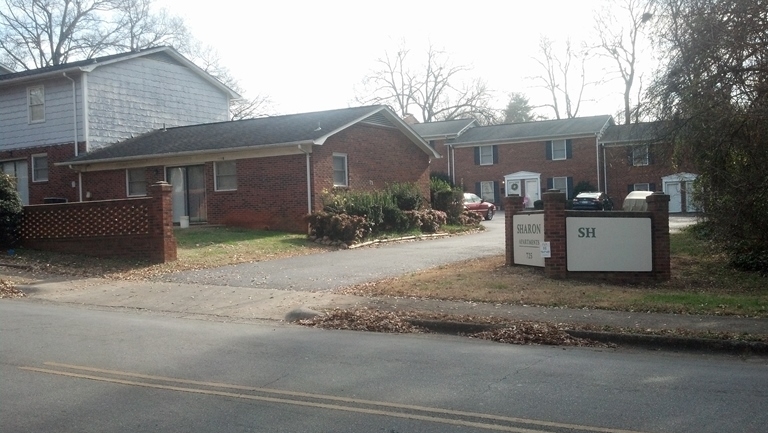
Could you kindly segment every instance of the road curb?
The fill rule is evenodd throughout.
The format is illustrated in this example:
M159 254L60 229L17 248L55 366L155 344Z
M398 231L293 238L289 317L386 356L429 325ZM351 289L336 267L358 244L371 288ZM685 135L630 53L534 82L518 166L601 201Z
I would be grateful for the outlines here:
M572 337L592 340L603 343L611 343L620 346L640 347L655 350L686 351L717 353L725 353L739 355L757 355L764 356L768 355L768 343L737 340L729 340L667 336L575 330L565 330ZM503 326L473 323L432 320L410 319L409 323L435 333L455 335L471 334L503 328Z

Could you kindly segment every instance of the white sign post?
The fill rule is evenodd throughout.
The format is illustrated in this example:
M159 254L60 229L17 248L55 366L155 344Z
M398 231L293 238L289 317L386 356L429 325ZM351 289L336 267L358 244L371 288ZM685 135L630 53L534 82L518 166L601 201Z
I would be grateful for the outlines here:
M544 216L541 212L537 214L517 214L513 216L513 256L515 264L543 267L545 266L545 262L541 247L544 242Z

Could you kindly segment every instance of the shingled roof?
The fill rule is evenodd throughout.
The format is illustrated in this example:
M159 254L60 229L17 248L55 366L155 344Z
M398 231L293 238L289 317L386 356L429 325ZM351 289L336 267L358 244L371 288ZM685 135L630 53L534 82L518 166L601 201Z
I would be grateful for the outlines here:
M261 118L186 126L155 130L144 134L88 153L61 164L74 166L105 162L145 159L164 156L175 156L219 152L223 150L238 150L306 144L322 145L327 138L356 123L363 122L396 127L409 137L414 143L431 156L440 157L424 141L386 106L377 105Z
M561 138L574 138L584 136L597 136L607 127L613 123L612 117L608 114L598 116L528 122L475 127L468 130L450 144L456 147L524 142L556 139Z
M666 133L666 124L663 122L644 122L626 125L612 125L606 129L605 134L601 137L600 142L607 145L618 145L634 143L648 143L662 140Z
M474 126L476 122L475 119L459 119L453 120L413 124L411 127L423 138L427 140L442 139L440 138L449 139L456 138L468 129Z

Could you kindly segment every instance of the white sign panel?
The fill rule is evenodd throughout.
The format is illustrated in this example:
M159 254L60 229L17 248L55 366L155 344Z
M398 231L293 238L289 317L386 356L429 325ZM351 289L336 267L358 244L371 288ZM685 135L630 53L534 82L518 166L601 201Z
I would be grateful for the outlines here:
M513 216L513 253L514 263L517 264L541 267L545 267L545 261L541 253L541 246L544 242L544 217L542 213L536 214L517 214Z
M581 271L648 272L652 271L652 231L650 218L608 218L570 217L566 220L567 254L567 271Z

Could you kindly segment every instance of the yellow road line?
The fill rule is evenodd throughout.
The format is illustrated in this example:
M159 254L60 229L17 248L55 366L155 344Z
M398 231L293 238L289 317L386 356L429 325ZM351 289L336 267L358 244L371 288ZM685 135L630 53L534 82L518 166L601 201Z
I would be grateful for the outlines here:
M333 401L354 404L394 408L446 415L471 417L481 419L531 425L541 427L563 428L573 430L606 433L644 433L637 431L587 426L583 425L562 423L470 412L394 403L290 391L213 382L197 381L90 367L50 362L44 362L48 366L142 379L226 389L238 390ZM300 401L208 390L138 382L31 367L18 367L24 370L129 385L202 394L215 395L297 405L364 413L482 428L486 429L524 433L542 433L543 431L450 419L378 410Z

